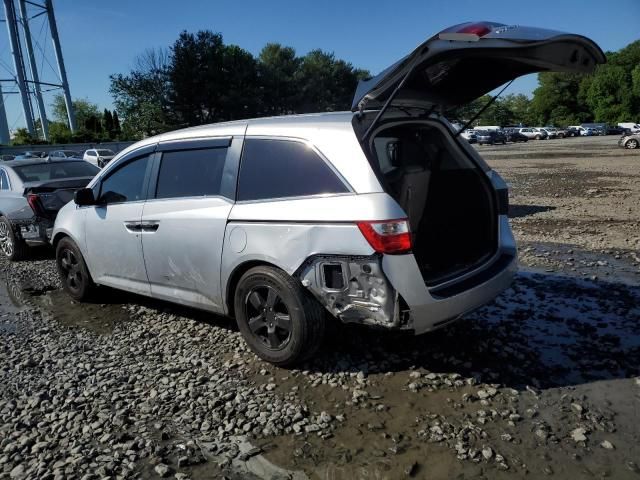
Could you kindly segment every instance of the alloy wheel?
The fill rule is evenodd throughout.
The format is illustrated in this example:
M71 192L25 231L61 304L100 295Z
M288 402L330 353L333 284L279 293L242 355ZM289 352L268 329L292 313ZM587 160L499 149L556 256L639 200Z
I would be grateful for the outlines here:
M9 230L10 227L3 221L0 224L0 249L7 257L11 257L14 252L14 244L12 236Z
M248 325L251 333L267 347L272 350L279 350L286 346L291 338L291 320L289 309L276 289L266 285L253 288L245 298L245 305L248 321Z
M625 147L628 149L633 149L638 148L639 144L639 143L637 140L633 139L626 141Z
M80 264L73 251L69 249L65 249L61 252L60 261L60 267L64 275L63 279L66 283L68 288L74 292L80 291L83 285L84 281Z

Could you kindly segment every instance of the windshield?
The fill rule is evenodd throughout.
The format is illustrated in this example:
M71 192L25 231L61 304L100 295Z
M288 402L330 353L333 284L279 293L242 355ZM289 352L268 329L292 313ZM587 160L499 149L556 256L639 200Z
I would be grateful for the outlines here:
M111 150L107 149L99 149L101 150L96 150L97 154L101 156L112 156L116 154Z
M32 182L81 177L94 177L100 170L99 168L86 162L73 161L75 162L60 162L36 164L12 167L23 182Z

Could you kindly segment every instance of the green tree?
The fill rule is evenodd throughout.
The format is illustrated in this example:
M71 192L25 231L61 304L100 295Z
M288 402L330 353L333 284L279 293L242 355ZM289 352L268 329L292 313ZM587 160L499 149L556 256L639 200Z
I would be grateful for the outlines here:
M122 132L125 138L136 139L160 133L176 128L178 124L174 110L170 100L171 92L169 54L163 49L149 49L136 58L135 67L128 75L117 74L110 77L110 92L114 98L116 109L124 118L123 125L114 116L114 129L118 132Z
M101 114L97 105L86 99L73 99L72 103L76 119L76 123L80 128L85 125L86 122L89 117L93 116L99 119L101 118ZM61 93L54 96L52 105L51 103L53 118L54 120L68 125L68 116L64 97Z
M17 128L12 139L12 145L29 145L34 143L35 139L29 132L26 128Z
M56 121L49 121L49 136L50 142L54 144L59 143L70 143L71 139L71 133L67 124L62 122Z
M120 122L117 111L113 110L113 127L114 135L117 139L120 136L121 132L121 127Z
M539 86L534 91L531 105L532 123L540 125L552 125L564 126L572 124L578 124L590 120L593 116L579 94L584 75L571 73L543 72L538 75Z
M336 60L335 55L321 50L317 49L310 52L302 58L301 64L297 74L297 80L300 86L301 94L297 109L298 113L345 110L350 108L354 92L359 80L368 76L368 72L354 68L351 64L341 60Z
M109 138L114 138L114 128L113 115L109 110L105 108L103 112L102 120L103 122L103 130L107 133Z
M296 75L301 63L301 59L297 57L294 49L290 47L285 47L277 43L268 43L261 51L258 58L258 73L262 93L263 113L267 115L278 115L294 113L299 100L299 89Z

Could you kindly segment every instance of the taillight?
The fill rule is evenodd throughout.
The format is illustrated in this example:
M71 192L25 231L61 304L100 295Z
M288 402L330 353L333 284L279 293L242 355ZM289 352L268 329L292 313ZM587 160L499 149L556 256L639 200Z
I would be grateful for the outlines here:
M35 215L40 216L46 216L46 213L40 199L39 195L35 194L27 194L27 201L29 205L33 211Z
M375 221L367 221L357 222L358 227L365 238L376 252L388 254L400 254L409 252L411 249L411 239L409 225L407 219L399 219L395 220Z

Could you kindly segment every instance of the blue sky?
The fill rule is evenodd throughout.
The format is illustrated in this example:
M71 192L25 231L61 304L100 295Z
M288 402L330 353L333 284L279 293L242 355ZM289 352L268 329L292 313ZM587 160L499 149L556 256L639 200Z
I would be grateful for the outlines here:
M338 57L376 73L410 51L427 37L448 26L470 20L490 20L504 23L537 26L583 34L595 40L605 50L616 50L640 37L640 0L616 0L612 3L592 0L539 0L529 1L507 0L451 0L443 1L413 0L389 2L350 0L328 0L308 2L301 0L233 0L184 0L180 3L173 0L54 0L64 56L73 97L86 98L103 108L112 106L112 100L108 92L110 73L127 73L136 55L147 48L171 45L181 30L210 29L221 33L226 43L234 43L256 55L266 42L277 42L294 47L300 56L315 47L334 52ZM537 82L534 74L514 82L507 93L531 93ZM21 113L14 96L7 100L9 126L19 126ZM5 32L0 30L0 59L8 63Z

